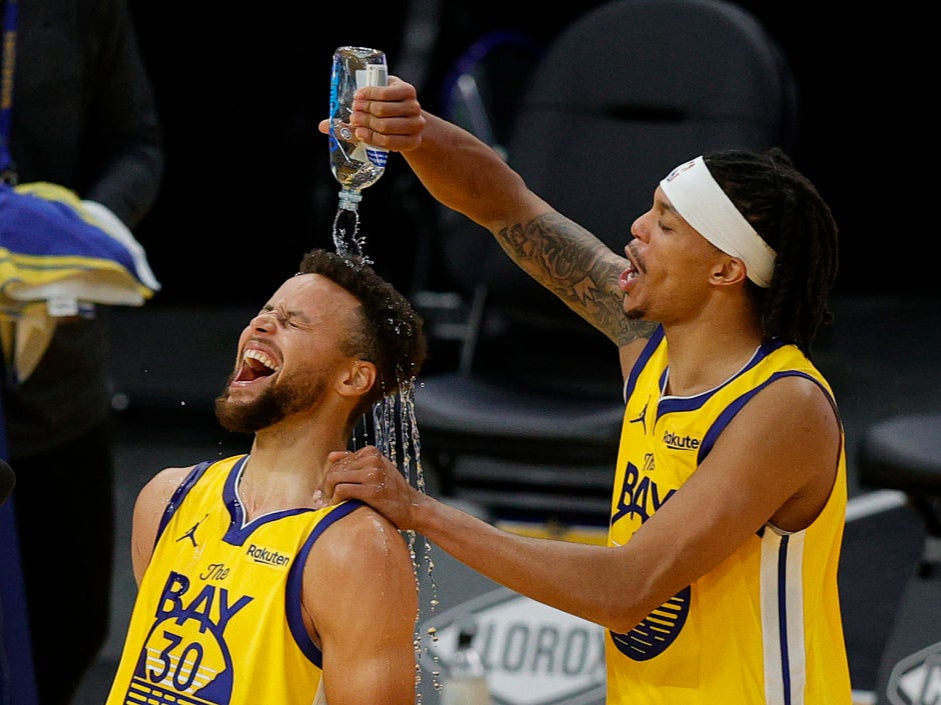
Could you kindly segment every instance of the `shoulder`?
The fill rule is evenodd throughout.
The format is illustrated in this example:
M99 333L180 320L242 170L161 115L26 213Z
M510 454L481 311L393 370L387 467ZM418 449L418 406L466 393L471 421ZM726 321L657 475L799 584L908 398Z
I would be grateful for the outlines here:
M408 546L402 534L383 516L368 506L362 505L330 526L314 543L307 557L303 570L304 575L303 602L319 633L323 634L330 624L338 627L362 612L362 604L378 604L392 597L394 604L406 605L406 601L415 598L415 575ZM359 596L357 600L337 600L338 591Z
M145 508L157 505L164 508L178 487L188 476L196 466L192 465L184 467L171 467L165 468L154 475L141 489L137 498L136 507Z
M136 581L140 584L145 570L151 559L161 520L175 491L195 466L167 468L159 472L145 484L138 494L134 507L132 525L132 560Z
M844 439L842 423L832 396L820 379L797 375L790 375L776 379L764 388L745 408L747 423L738 429L753 436L746 455L765 470L769 482L790 490L790 496L775 511L769 520L776 526L789 531L802 530L817 518L831 497L835 482L839 480L845 461Z
M727 425L721 425L721 435L717 438L714 453L721 448L757 462L760 457L764 463L777 463L787 458L801 457L800 466L813 473L812 457L827 467L833 467L832 458L837 455L842 443L842 424L834 401L829 391L820 379L799 374L773 375L758 384L751 383L744 393L740 389L726 399L726 406L721 418L727 419Z
M780 406L779 413L797 415L810 413L818 417L837 418L837 407L831 392L821 378L800 373L776 375L755 397L762 400L764 404Z
M142 487L137 496L134 508L134 520L135 524L142 521L148 522L159 521L172 497L182 482L186 479L196 466L188 466L184 467L172 467L166 468L157 473Z
M352 565L362 566L369 563L400 563L407 554L407 548L404 537L394 525L376 510L366 505L360 505L329 528L317 541L312 552L317 551L317 562L324 561L336 562L337 567L351 566L350 558L354 558Z
M768 432L780 437L797 437L807 434L818 436L828 429L837 432L842 428L836 405L831 393L821 380L801 374L785 374L770 378L767 382L756 387L744 397L748 400L735 415L736 420L746 422L753 432Z
M785 375L775 378L758 390L736 414L723 434L727 441L734 439L738 448L747 450L744 456L770 464L780 465L782 470L798 476L803 472L810 476L828 472L836 467L843 441L843 429L836 405L828 389L817 379L801 375Z

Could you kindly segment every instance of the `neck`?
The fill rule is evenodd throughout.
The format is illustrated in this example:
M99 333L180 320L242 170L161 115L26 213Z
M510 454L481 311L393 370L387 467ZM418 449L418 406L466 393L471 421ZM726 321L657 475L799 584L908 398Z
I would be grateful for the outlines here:
M301 423L282 422L256 433L240 486L240 496L250 518L271 511L301 507L315 507L314 494L319 486L327 467L327 457L330 452L346 450L349 442L344 425L316 423L308 419Z
M751 358L762 341L760 331L752 325L728 321L707 326L675 326L664 329L669 351L670 369L668 391L671 395L689 396L713 389L728 379L742 368Z

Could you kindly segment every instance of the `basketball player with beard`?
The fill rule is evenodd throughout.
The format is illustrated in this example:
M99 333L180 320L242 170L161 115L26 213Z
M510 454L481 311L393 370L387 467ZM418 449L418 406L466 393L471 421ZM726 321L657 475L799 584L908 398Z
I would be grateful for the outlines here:
M139 590L108 705L130 702L309 705L326 701L333 705L413 705L416 699L414 630L418 607L415 575L406 541L389 521L357 500L324 507L314 497L331 452L348 450L354 425L379 400L412 382L424 359L426 345L421 321L403 296L365 264L317 249L304 256L299 274L287 279L241 333L234 371L216 405L218 419L226 429L255 435L248 454L160 471L139 493L133 516L132 561Z

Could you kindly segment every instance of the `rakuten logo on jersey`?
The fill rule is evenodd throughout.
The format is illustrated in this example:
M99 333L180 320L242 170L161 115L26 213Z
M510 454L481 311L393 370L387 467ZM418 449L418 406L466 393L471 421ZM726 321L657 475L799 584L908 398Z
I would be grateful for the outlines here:
M524 597L506 588L499 588L464 603L424 623L421 628L429 653L422 656L422 667L429 672L440 670L446 678L448 664L456 646L458 626L470 616L478 625L474 644L487 669L489 686L495 705L591 705L603 703L605 690L604 629L599 626ZM427 636L429 628L437 634L434 641Z

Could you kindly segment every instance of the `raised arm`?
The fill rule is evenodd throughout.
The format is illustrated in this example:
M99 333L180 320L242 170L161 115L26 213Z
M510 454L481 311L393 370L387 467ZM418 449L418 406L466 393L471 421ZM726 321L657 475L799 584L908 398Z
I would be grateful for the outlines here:
M611 251L599 238L555 210L527 187L522 178L490 147L465 130L420 108L413 86L392 77L389 86L364 88L357 93L352 120L360 139L400 152L428 191L445 206L459 212L490 231L514 262L620 347L649 335L651 325L627 320L622 309L623 294L618 286L618 278L626 265L626 259Z

